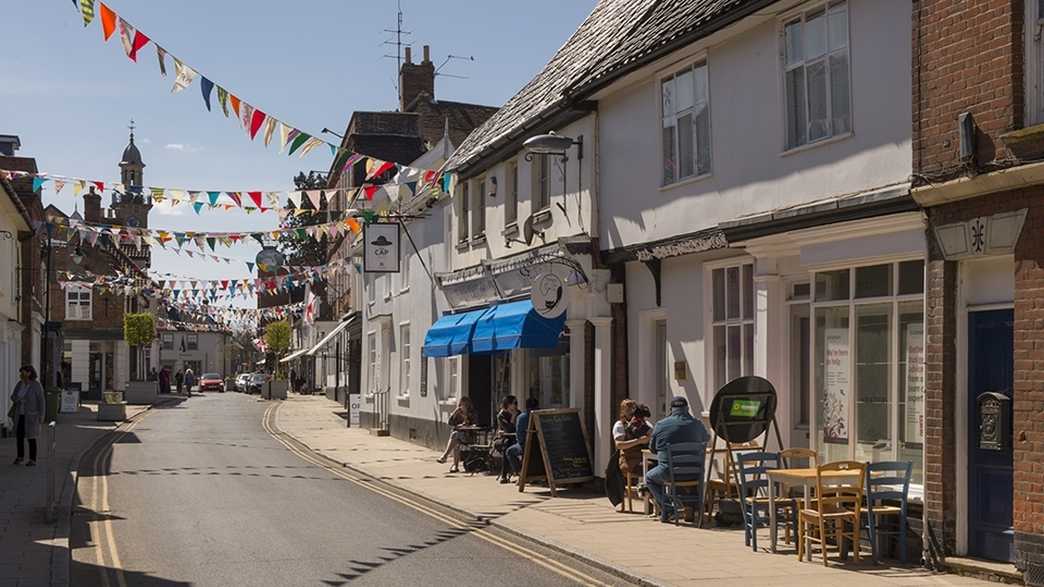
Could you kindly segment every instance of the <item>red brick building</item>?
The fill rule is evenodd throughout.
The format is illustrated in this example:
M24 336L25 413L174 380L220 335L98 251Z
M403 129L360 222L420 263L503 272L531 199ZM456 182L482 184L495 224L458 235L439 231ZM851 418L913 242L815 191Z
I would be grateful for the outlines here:
M1037 0L914 1L913 124L914 196L926 213L929 242L926 307L926 465L925 488L926 547L936 558L976 557L1015 564L1028 585L1044 585L1044 398L1044 162L1044 79L1040 5Z

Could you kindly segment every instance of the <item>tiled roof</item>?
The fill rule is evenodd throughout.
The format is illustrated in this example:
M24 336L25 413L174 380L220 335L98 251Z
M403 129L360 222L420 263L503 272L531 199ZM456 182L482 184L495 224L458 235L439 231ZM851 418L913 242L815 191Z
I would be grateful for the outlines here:
M563 101L563 93L572 85L582 80L585 74L625 37L628 32L641 18L656 0L600 0L591 13L559 50L552 57L545 67L484 124L469 135L450 160L449 167L453 168L476 157L488 146Z
M489 147L539 116L551 114L558 108L586 96L593 85L605 83L623 75L632 68L658 58L660 51L689 43L718 29L720 24L743 17L755 10L778 0L600 0L589 16L551 59L541 72L527 84L488 121L465 140L450 161L449 168L458 168L472 162Z

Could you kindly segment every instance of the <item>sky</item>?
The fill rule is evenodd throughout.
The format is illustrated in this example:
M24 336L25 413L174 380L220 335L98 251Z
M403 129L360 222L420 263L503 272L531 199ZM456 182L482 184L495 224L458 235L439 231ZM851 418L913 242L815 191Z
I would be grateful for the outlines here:
M288 190L297 171L328 170L331 158L328 148L317 149L303 159L278 154L278 148L251 140L234 120L224 118L212 97L214 112L205 110L197 80L185 91L172 95L173 64L167 59L168 77L160 76L154 44L141 49L136 64L126 57L117 32L105 44L99 17L85 29L79 13L69 0L8 0L0 11L11 26L4 27L4 49L0 54L0 134L18 134L23 148L16 154L35 158L42 172L110 181L119 179L118 163L128 140L128 123L133 117L137 144L143 155L145 185L204 190ZM394 38L397 0L300 0L294 3L250 0L110 0L106 4L172 54L249 103L312 135L325 127L342 134L353 110L394 110L397 105L396 80L395 47L384 43ZM595 0L400 0L415 63L426 43L437 67L451 54L475 59L449 61L440 72L467 79L439 75L436 80L436 98L500 106L536 73L592 9ZM185 204L177 207L154 206L149 218L149 228L176 230L262 230L276 227L277 215L203 210L200 216ZM176 255L153 247L153 270L202 279L248 277L246 263L221 263ZM57 195L47 183L43 200L72 213L75 199L69 187ZM259 247L249 244L217 249L216 254L242 261L252 261ZM338 137L322 135L336 144Z

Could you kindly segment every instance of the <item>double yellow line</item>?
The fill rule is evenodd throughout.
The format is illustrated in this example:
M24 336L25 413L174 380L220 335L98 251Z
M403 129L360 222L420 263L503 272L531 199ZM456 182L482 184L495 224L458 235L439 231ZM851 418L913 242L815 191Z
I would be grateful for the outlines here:
M306 461L336 476L438 520L454 528L465 530L470 534L530 561L577 583L590 586L607 584L595 578L567 566L553 559L538 553L526 550L499 536L488 531L463 522L428 506L419 500L395 493L377 485L374 479L352 473L341 467L335 467L323 459L285 439L285 435L274 426L275 414L281 404L275 403L266 408L262 421L262 427L293 454Z
M105 517L100 522L88 524L90 531L92 544L94 544L96 561L101 577L101 582L104 587L110 587L109 570L106 566L106 550L118 587L126 587L127 584L115 540L110 514L108 482L103 466L106 458L111 459L113 445L133 430L149 411L128 422L105 440L98 448L91 467L91 499L90 508L98 517Z

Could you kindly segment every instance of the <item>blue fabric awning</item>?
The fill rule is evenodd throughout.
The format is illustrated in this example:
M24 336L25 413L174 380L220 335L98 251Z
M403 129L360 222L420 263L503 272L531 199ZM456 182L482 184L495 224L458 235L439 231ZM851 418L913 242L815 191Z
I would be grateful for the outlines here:
M564 326L565 314L555 319L544 318L535 312L530 300L495 305L477 320L471 342L471 350L476 353L508 350L518 348L553 348L557 346Z
M490 308L483 309L457 314L444 315L430 327L426 334L422 351L423 357L446 357L464 354L470 351L470 345L475 324L481 316L490 310Z

